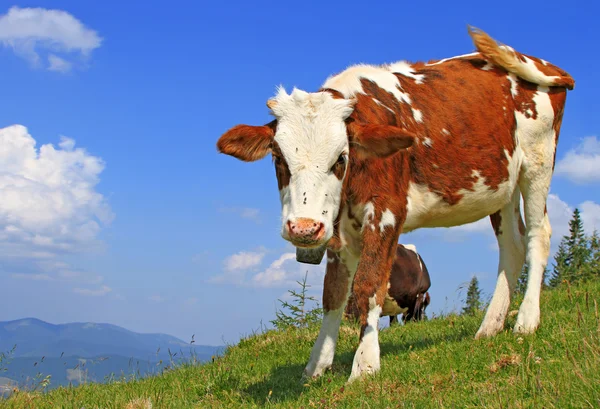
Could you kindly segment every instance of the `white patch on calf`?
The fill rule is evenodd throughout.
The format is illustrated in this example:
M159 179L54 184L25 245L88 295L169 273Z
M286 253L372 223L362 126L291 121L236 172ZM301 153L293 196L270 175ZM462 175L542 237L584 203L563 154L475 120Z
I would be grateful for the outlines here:
M375 217L375 210L374 206L372 202L368 202L364 207L364 211L363 222L363 230L365 226L369 226L374 232L375 229L375 225L374 227L373 221Z
M477 52L473 52L475 53L472 53L461 55L443 59L433 63L424 64L427 66L432 66L441 64L446 62L449 61L462 58L470 57L475 56L480 54Z
M411 104L411 100L409 94L402 91L400 82L396 76L390 71L384 67L369 65L357 65L348 68L343 72L327 79L323 85L323 88L328 88L337 90L346 98L350 98L359 93L364 94L361 82L362 78L373 82L383 89L392 94L399 102Z
M392 226L390 227L395 227L396 221L394 214L388 209L387 209L382 213L381 218L381 220L379 225L380 231L383 234L385 227Z
M372 98L375 103L385 108L391 112L394 113L394 111L392 109L385 105L375 98Z
M511 73L510 72L507 76L507 77L511 84L511 93L513 97L517 96L518 94L518 90L517 86L518 86L517 80L517 76L515 74Z
M429 137L425 137L423 141L423 145L427 146L428 147L432 147L432 141Z
M367 318L367 325L359 346L355 354L349 383L364 374L376 373L380 368L380 349L378 339L378 329L379 319L381 315L382 309L376 302L376 297L369 298L369 310Z
M393 73L397 73L405 76L414 79L416 84L422 84L425 77L425 74L416 74L412 66L408 62L404 61L400 61L390 65L389 68Z
M412 110L413 116L416 122L421 123L423 122L423 116L421 111L415 108L412 108Z
M443 134L448 136L449 134L450 136L450 133L447 129L443 128L441 132Z

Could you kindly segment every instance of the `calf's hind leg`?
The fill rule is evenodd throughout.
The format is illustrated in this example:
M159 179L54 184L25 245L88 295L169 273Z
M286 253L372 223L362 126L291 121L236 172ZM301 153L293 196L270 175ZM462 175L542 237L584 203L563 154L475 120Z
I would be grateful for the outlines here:
M495 335L503 329L510 302L510 298L516 284L517 277L523 266L525 254L525 229L520 212L520 193L518 189L513 194L512 201L498 212L490 216L491 221L494 228L499 248L499 261L497 283L493 296L483 321L477 333L476 338L486 337Z

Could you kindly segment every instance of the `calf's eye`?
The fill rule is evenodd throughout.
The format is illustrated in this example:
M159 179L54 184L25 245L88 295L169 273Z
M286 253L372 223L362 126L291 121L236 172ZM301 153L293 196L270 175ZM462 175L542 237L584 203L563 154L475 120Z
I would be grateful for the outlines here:
M344 155L342 154L340 154L337 160L331 168L332 173L333 172L337 166L341 166L345 165L346 159Z

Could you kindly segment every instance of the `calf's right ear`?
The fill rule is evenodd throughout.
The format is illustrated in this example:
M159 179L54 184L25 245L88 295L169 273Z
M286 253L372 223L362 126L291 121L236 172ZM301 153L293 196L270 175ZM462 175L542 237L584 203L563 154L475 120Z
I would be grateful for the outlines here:
M222 153L232 156L243 161L249 162L258 160L263 158L270 152L275 133L275 121L263 126L237 125L229 130L220 137L217 143L217 150Z

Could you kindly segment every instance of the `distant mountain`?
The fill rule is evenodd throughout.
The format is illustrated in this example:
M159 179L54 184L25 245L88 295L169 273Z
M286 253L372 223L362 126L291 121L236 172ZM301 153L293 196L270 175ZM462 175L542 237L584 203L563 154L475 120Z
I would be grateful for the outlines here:
M139 334L111 324L84 323L52 324L33 318L26 318L14 321L0 322L0 353L6 353L8 359L0 360L0 376L17 381L20 385L35 383L35 377L51 375L51 386L65 385L70 382L77 383L81 381L103 381L106 376L136 375L141 376L157 373L171 361L190 360L193 356L198 361L210 360L211 356L220 354L224 348L216 346L192 345L172 336L164 334Z

